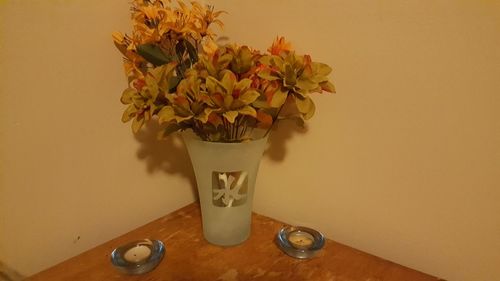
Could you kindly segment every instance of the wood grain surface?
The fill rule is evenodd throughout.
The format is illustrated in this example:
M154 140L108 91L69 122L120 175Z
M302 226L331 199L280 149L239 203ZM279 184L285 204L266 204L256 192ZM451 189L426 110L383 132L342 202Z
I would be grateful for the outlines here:
M191 204L173 213L161 218L35 275L27 279L33 281L41 280L54 281L62 280L81 281L142 280L147 281L216 280L225 281L248 280L299 280L366 281L427 281L439 279L399 265L335 242L328 239L324 248L315 258L307 260L295 259L284 254L275 244L275 234L285 224L261 215L253 214L251 237L241 245L226 248L212 245L205 241L202 234L199 204ZM110 262L110 254L113 249L125 243L146 238L162 240L166 247L166 255L156 269L143 275L126 275L117 271Z

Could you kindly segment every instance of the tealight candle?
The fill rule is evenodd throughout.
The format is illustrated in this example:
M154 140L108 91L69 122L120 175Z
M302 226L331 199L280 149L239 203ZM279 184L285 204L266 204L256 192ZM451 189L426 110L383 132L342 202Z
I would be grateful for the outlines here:
M126 261L134 263L139 263L145 260L151 256L151 250L148 246L142 245L138 245L136 246L131 248L125 252L124 256L123 256Z
M298 230L299 231L294 231L290 232L288 236L288 240L291 244L294 247L298 249L306 249L310 248L313 244L314 243L314 239L313 235L309 234L309 233Z

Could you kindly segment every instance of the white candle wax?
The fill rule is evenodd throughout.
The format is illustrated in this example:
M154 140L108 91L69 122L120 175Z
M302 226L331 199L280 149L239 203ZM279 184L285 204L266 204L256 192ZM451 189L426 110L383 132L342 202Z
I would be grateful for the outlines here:
M124 259L129 262L136 263L137 263L141 262L145 260L151 255L151 251L149 247L142 245L138 245L126 251L124 255Z
M306 249L310 248L313 244L314 240L314 237L310 234L306 232L298 231L293 231L288 235L288 239L292 246L299 249Z

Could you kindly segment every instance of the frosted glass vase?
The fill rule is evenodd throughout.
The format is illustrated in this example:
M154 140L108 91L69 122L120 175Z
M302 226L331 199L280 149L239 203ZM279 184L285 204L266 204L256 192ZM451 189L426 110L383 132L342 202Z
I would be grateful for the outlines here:
M241 143L223 143L202 141L190 132L186 132L182 135L191 159L196 178L201 208L204 238L209 242L216 245L229 246L240 244L249 237L251 229L251 216L255 184L259 166L267 142L267 138Z

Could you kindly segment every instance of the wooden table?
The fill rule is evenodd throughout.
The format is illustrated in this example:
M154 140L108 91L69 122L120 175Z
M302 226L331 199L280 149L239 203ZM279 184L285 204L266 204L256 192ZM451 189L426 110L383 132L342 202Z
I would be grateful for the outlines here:
M26 280L50 280L93 281L132 280L162 281L173 280L177 281L216 280L225 281L248 280L300 280L371 281L435 281L439 279L368 254L330 240L326 242L324 249L315 258L307 260L295 259L284 254L274 243L275 235L284 224L262 215L254 214L252 220L252 235L246 242L238 246L226 248L212 245L205 241L202 235L199 204L191 204L175 212L132 231L31 277ZM125 275L117 271L110 263L110 252L121 244L146 238L162 240L166 246L166 255L156 269L143 275Z

